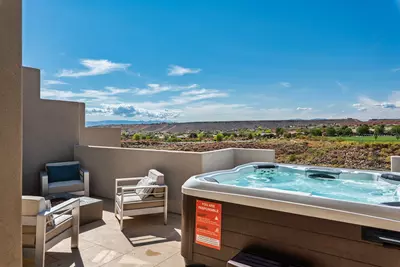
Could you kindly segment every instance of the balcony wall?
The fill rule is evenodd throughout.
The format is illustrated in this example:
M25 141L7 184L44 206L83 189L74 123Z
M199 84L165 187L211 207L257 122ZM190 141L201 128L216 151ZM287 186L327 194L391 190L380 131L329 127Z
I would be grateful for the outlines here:
M400 156L392 156L391 159L391 171L394 172L400 172Z
M105 146L110 147L120 147L121 143L121 128L97 128L92 127L94 128L84 128L84 132L80 134L80 137L79 144L82 145Z
M85 103L40 99L40 70L32 68L24 67L22 71L23 85L23 194L35 195L39 194L39 172L44 169L44 164L49 162L68 161L73 160L74 156L74 146L80 144L89 145L120 146L120 129L96 128L97 129L85 128Z
M22 266L21 235L21 203L22 131L22 108L21 71L22 53L21 0L1 0L0 5L0 111L0 160L1 164L0 173L1 186L0 205L0 266L18 267Z
M113 199L114 197L115 183L115 178L145 176L150 168L154 168L165 174L165 183L169 186L169 209L171 212L180 213L181 205L181 187L186 180L192 176L201 173L224 169L229 169L235 167L237 161L241 164L256 161L265 161L274 162L275 154L273 150L259 150L254 153L249 153L249 149L227 149L208 152L190 152L138 149L102 147L92 146L75 146L75 160L79 160L85 168L89 170L90 174L90 189L92 195Z

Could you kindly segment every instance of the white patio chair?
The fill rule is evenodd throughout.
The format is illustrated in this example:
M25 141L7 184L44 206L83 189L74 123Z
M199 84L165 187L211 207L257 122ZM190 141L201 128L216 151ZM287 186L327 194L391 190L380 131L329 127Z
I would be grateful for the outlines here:
M35 258L35 266L40 267L45 266L45 252L65 238L71 237L71 248L78 248L79 242L79 198L70 199L50 209L46 209L46 203L44 197L32 196L22 196L22 238L24 258Z
M42 196L46 196L50 194L65 193L71 193L77 195L82 195L89 196L89 172L81 167L79 161L72 161L70 162L47 163L45 166L46 171L40 173L41 193Z
M115 180L115 215L119 221L121 231L123 228L123 221L125 216L135 216L151 214L164 213L164 224L167 224L168 200L168 188L164 183L164 175L156 170L152 169L148 172L148 176L143 177L121 178Z

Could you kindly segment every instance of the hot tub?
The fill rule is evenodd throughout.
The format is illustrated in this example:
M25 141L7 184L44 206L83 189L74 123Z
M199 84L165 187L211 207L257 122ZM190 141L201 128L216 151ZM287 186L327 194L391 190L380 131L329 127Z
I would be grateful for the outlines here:
M182 254L188 263L203 263L209 266L225 266L227 261L244 248L250 245L260 245L281 253L286 253L311 262L313 266L382 266L389 267L400 266L400 173L395 173L348 169L324 168L318 167L257 162L239 166L233 169L213 172L191 177L182 187L183 198L182 217Z

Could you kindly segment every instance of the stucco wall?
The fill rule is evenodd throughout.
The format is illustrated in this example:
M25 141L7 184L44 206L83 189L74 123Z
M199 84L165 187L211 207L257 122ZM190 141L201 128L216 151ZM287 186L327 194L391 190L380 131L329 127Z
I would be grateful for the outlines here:
M234 158L234 164L235 166L251 162L274 162L275 160L275 152L274 150L266 149L235 149Z
M73 160L74 147L79 141L79 129L80 125L79 108L80 103L63 101L43 100L40 99L40 70L24 67L22 72L23 74L23 97L24 101L23 120L23 131L24 135L23 142L23 190L24 194L39 194L39 172L44 169L44 164L48 162L63 161Z
M0 3L0 123L0 181L2 190L0 196L0 266L4 266L17 267L22 266L21 223L21 199L22 127L22 100L21 79L22 45L21 34L21 0L2 0Z
M202 154L202 172L210 172L218 170L229 169L233 168L234 163L235 149L227 148L229 149L225 149L219 150L200 153Z
M193 152L165 151L140 149L98 147L84 146L75 146L75 160L79 160L84 167L90 171L90 190L93 195L114 199L115 178L146 176L148 171L151 168L157 169L165 175L165 181L169 188L169 211L180 213L181 195L181 186L189 177L202 172L202 167L201 154Z
M82 145L106 146L116 147L120 147L121 143L121 128L96 128L90 127L92 128L84 128L83 133L81 132L80 136L80 140L79 144Z
M90 174L90 186L91 194L112 199L114 198L115 178L145 176L150 168L154 168L165 174L165 182L169 188L169 209L171 212L180 213L181 207L181 187L186 180L192 176L201 173L224 169L229 169L235 167L234 153L239 153L241 162L246 163L253 161L273 161L274 150L266 150L254 151L254 155L251 153L246 153L247 149L228 149L206 152L195 152L173 151L139 149L119 148L88 146L75 146L75 160L79 160L85 168L89 170Z
M392 156L391 159L391 171L394 172L400 172L400 156Z
M39 194L39 172L44 169L44 164L49 162L68 161L73 160L74 156L74 146L78 144L82 141L85 145L93 145L120 146L120 129L97 128L96 131L85 127L85 103L51 100L40 99L40 70L32 68L24 67L22 71L23 83L23 132L24 136L23 141L23 193L35 195Z

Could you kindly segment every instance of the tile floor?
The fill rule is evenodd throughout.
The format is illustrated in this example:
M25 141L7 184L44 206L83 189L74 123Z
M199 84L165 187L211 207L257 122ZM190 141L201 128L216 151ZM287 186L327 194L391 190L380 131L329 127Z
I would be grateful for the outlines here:
M163 225L163 214L157 215L140 216L136 218L124 221L124 231L120 231L118 222L113 213L113 202L110 200L104 200L103 220L82 226L80 229L79 249L71 251L70 244L70 238L65 240L55 246L46 253L46 266L53 267L69 267L74 266L78 267L82 266L93 267L102 266L106 267L151 266L158 266L163 267L167 266L176 267L186 266L180 253L180 231L181 219L179 215L173 214L168 214L168 225ZM24 266L33 266L33 259L24 259Z

